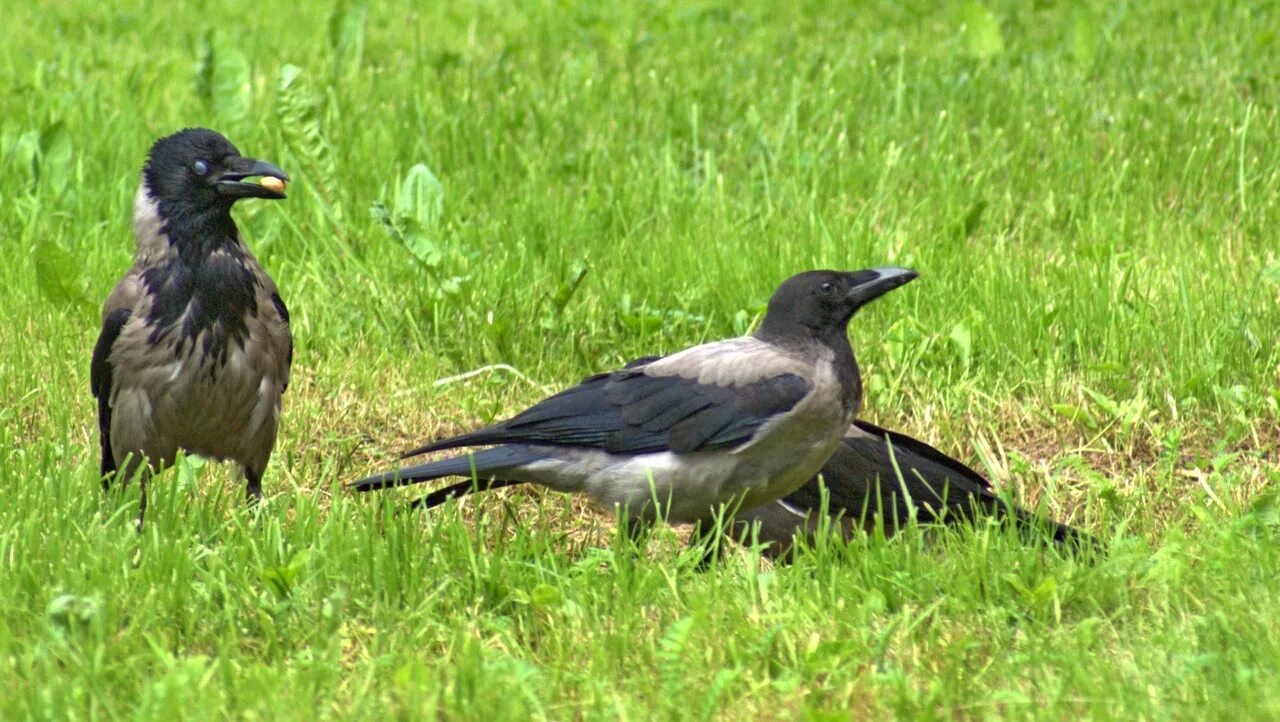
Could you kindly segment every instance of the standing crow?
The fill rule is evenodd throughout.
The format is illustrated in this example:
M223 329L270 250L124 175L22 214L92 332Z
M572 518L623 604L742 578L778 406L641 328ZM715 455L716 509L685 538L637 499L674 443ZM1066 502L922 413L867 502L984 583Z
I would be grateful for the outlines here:
M794 491L820 469L858 413L862 392L857 365L847 337L847 324L861 306L917 277L915 272L897 267L852 272L812 271L787 279L771 297L763 323L753 335L705 344L661 359L650 359L613 372L593 376L505 421L470 433L427 444L404 456L477 445L498 445L490 449L381 474L352 483L360 492L452 476L472 476L485 488L532 481L562 492L583 492L600 505L626 516L637 531L658 517L673 523L708 522L721 505L754 508Z
M1068 526L1041 518L1007 503L995 494L987 479L965 465L915 438L859 420L847 431L836 450L817 476L782 499L738 513L739 524L759 523L759 541L767 543L765 554L772 557L786 556L797 533L812 538L819 528L823 485L826 490L830 528L847 537L856 526L871 532L881 523L886 535L892 535L914 515L918 521L929 523L974 522L985 517L1010 520L1028 537L1048 537L1067 548L1084 551L1102 548L1099 542L1088 534Z
M150 149L134 204L133 225L137 245L133 265L113 289L103 308L103 326L91 359L91 389L98 402L103 486L118 474L126 480L141 468L139 529L146 511L146 477L172 463L177 451L238 462L242 467L251 503L261 497L261 480L276 438L282 395L288 384L293 350L288 311L275 285L243 242L229 211L240 198L282 199L287 174L271 163L242 156L224 136L207 129L187 129L157 141ZM262 183L245 181L260 176Z

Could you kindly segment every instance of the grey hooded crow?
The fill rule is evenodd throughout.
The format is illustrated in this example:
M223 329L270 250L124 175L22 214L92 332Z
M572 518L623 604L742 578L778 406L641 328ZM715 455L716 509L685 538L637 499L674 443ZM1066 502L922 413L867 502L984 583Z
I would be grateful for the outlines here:
M109 295L103 308L103 325L91 359L91 389L98 402L103 486L108 489L113 477L130 478L141 469L139 529L146 511L146 478L172 463L178 451L241 464L251 503L261 497L261 479L275 444L282 396L289 382L293 348L287 309L275 285L243 241L229 211L242 198L281 199L287 175L272 163L245 157L225 137L208 129L187 129L156 141L150 150L134 202L133 220L136 248L133 264Z
M1046 519L1012 505L997 495L986 478L961 462L906 434L888 430L862 420L856 420L818 474L785 498L736 513L734 537L746 540L751 525L757 525L757 537L767 557L786 560L798 535L812 543L822 524L820 515L824 507L828 515L827 528L848 539L858 527L870 533L880 526L887 537L895 534L914 517L921 524L975 523L987 518L1011 522L1029 539L1046 538L1071 551L1101 550L1101 542L1079 529ZM521 482L507 480L478 486L469 479L438 490L415 501L414 508L432 508L475 491L499 488ZM649 363L654 359L643 359L631 365Z
M741 525L758 524L758 537L768 557L783 557L790 551L796 534L812 540L819 527L824 500L830 528L847 539L856 527L871 532L881 525L885 534L892 536L914 516L919 523L974 523L985 517L1011 522L1028 538L1047 538L1072 551L1088 551L1102 549L1099 540L1075 528L1036 516L1001 499L983 476L961 462L912 437L859 420L853 424L819 474L793 492L773 502L739 512L735 520Z
M351 484L360 492L454 476L472 477L484 488L531 481L561 492L584 493L598 504L625 516L635 531L660 518L674 524L710 521L719 508L753 508L785 496L810 479L832 454L860 408L862 392L858 368L846 333L849 321L861 306L917 277L916 272L896 267L851 272L811 271L789 278L773 294L760 327L752 335L696 346L676 354L593 376L499 424L422 446L402 458L434 451L484 445L492 448L368 477Z

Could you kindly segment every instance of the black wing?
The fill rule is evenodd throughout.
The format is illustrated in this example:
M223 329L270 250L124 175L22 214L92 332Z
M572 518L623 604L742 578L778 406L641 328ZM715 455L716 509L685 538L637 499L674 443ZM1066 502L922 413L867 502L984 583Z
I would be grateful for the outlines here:
M854 439L848 437L845 441L852 446L884 447L886 454L891 444L895 459L905 453L915 466L923 464L926 468L919 470L927 477L935 473L944 473L953 478L964 479L976 486L985 489L992 489L990 481L967 465L945 454L928 444L906 434L889 430L862 420L855 420L854 425L879 440L888 439L888 446L881 441L864 440L860 444Z
M615 372L589 377L579 385L547 399L505 422L460 436L436 442L410 452L405 457L436 450L466 446L511 443L525 443L592 447L613 453L642 453L668 451L679 453L732 448L751 439L757 429L770 419L791 409L810 392L810 384L795 374L784 374L741 386L721 387L675 376L651 376L644 373L643 362Z
M285 325L288 338L287 363L286 364L287 368L291 370L294 348L290 325L290 315L286 305L277 291L271 295L271 301ZM287 379L281 391L287 391L288 385Z
M91 361L90 376L91 390L98 402L101 454L101 473L104 477L118 468L111 449L110 438L111 416L110 398L113 380L113 368L110 362L110 353L124 326L131 314L129 309L122 308L114 311L107 316L94 349Z
M920 509L930 509L936 514L946 507L968 507L976 500L988 503L1000 503L990 490L990 482L971 468L917 439L858 420L854 425L874 438L846 436L820 472L827 485L829 510L856 514L884 512L904 521L908 518L912 501ZM805 509L820 508L821 492L816 477L784 499L790 504ZM910 499L904 498L903 486ZM903 477L899 484L898 469Z
M659 360L665 357L658 355L653 355L637 358L627 363L622 367L625 369L631 369L645 366Z
M1087 533L1010 505L994 493L988 480L963 463L912 437L887 430L863 421L855 421L856 427L876 438L846 436L820 472L828 491L828 512L868 521L883 514L885 529L891 533L909 521L913 508L921 521L975 521L983 516L1001 519L1012 518L1023 533L1038 535L1047 531L1056 542L1085 550L1102 550L1104 545ZM821 508L821 488L816 477L782 500L800 511Z

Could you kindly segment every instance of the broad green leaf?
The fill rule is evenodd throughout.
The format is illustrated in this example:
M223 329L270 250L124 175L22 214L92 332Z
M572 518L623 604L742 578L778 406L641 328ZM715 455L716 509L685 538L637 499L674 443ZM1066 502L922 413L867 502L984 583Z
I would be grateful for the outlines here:
M404 244L404 235L400 228L396 223L394 218L391 212L383 202L376 201L370 206L369 215L382 226L394 240Z
M533 588L529 595L529 600L533 605L546 608L560 606L563 602L563 597L559 589L552 585L544 583L540 583Z
M73 149L70 134L61 120L44 129L40 136L39 147L39 182L60 194L66 189L71 173Z
M92 597L82 597L72 594L62 594L50 601L46 609L46 617L59 627L65 630L73 629L78 626L90 623L99 615L101 608L99 601Z
M209 30L202 39L196 79L197 92L208 108L223 124L242 123L250 113L252 101L251 75L249 61L239 47L221 32Z
M84 294L85 287L82 275L82 265L74 255L55 241L45 240L36 245L34 259L37 285L44 297L51 302L63 306L71 305L80 308L86 308L90 305Z
M416 221L409 219L401 239L403 243L413 256L426 265L433 268L439 265L443 259L443 253L439 244L432 238L430 234L418 225Z
M286 64L280 68L277 85L280 92L285 93L297 86L304 71L298 66L291 64Z
M444 207L444 186L425 164L415 164L401 181L395 201L392 223L398 230L399 239L416 259L433 269L441 264L444 255L439 227Z
M1085 392L1092 398L1099 408L1103 411L1112 419L1118 419L1122 417L1123 413L1120 404L1104 394L1085 388Z
M267 568L261 571L260 576L264 583L281 599L288 598L291 594L296 579L300 570L291 565L285 565Z
M336 226L340 226L343 215L342 199L347 195L338 191L342 184L338 175L334 144L325 130L323 121L325 98L310 81L304 70L293 64L282 66L278 75L276 105L276 125L293 155L290 162L297 164L299 175L306 178L306 188L322 202L326 217Z
M1100 43L1101 25L1097 16L1087 4L1081 2L1073 5L1069 13L1067 38L1069 51L1076 64L1083 69L1092 68Z
M339 0L329 18L329 35L330 45L333 55L333 69L335 77L349 76L358 70L362 59L368 3L363 0Z
M970 55L981 58L988 58L1004 54L1005 44L999 19L992 11L980 3L971 1L966 4L962 11L962 21L964 25L964 39L966 49Z
M304 549L292 555L287 563L265 568L260 571L260 577L265 584L273 590L279 599L289 598L310 556L309 551Z
M443 214L444 202L444 189L442 184L430 169L424 164L419 163L411 167L399 186L394 209L396 216L407 217L416 220L422 228L428 231L434 231Z
M1050 409L1057 415L1067 420L1081 425L1090 430L1096 430L1098 426L1097 422L1088 411L1080 407L1068 404L1053 404Z

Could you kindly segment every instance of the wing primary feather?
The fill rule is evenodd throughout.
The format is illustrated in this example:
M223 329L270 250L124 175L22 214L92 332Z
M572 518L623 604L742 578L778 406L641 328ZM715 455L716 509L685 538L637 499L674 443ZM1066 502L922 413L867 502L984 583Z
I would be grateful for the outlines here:
M294 347L291 329L291 325L290 314L285 303L277 291L271 294L270 300L284 324L288 338L286 369L291 369L294 355ZM287 391L288 387L288 381L286 376L286 380L282 388L282 392Z
M714 406L703 410L673 426L670 433L670 446L672 451L679 454L693 452L708 446L707 442L734 423L736 416L735 409L722 406Z
M622 419L626 424L645 428L650 422L654 422L652 427L656 430L668 428L675 422L712 404L711 400L702 396L690 393L688 389L672 384L653 393L645 398L622 407Z
M945 454L928 444L906 434L889 430L859 419L853 423L860 429L882 440L887 439L896 451L902 449L915 454L929 461L944 467L980 486L988 489L992 488L990 481L967 465Z
M119 308L107 315L91 358L90 381L91 390L98 403L101 454L100 473L104 477L116 471L117 467L110 441L111 415L111 399L114 370L110 360L112 350L131 314L129 309Z
M472 432L423 445L402 455L404 459L428 452L468 446L506 444L535 444L594 447L612 453L643 453L669 450L681 453L734 447L750 439L763 424L794 407L810 391L810 385L795 374L782 374L739 387L718 386L676 376L648 376L637 370L622 370L607 376L593 377L582 385L560 392L504 422Z

